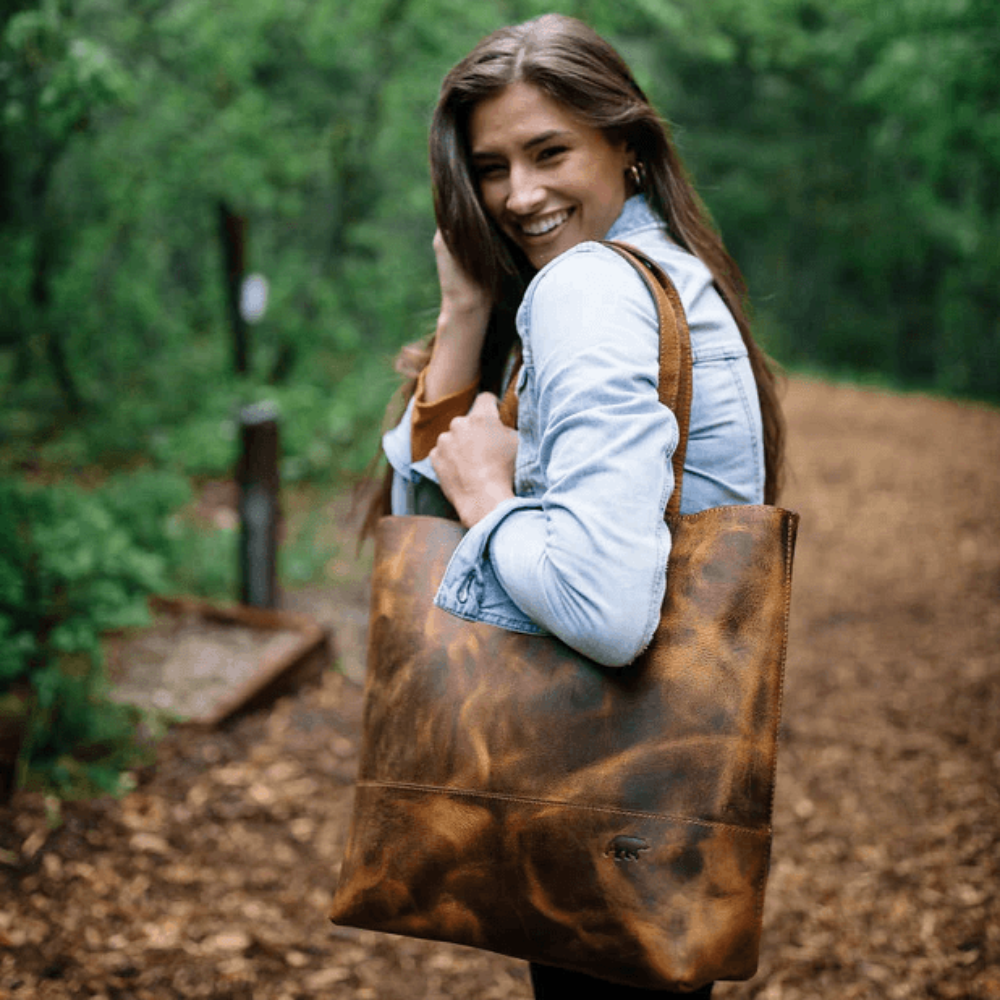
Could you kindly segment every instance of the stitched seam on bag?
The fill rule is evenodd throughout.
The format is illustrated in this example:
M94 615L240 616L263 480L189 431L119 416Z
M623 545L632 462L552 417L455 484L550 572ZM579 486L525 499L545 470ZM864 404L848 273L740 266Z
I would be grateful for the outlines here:
M790 617L792 572L794 551L794 533L797 529L796 515L786 512L783 520L782 531L785 548L784 585L783 633L779 664L779 682L775 748L771 768L768 816L773 815L777 769L778 737L784 698L788 632ZM770 867L769 863L762 872L757 889L757 915L758 927L762 924L764 897Z
M770 837L772 833L771 827L758 828L722 822L699 819L676 814L669 814L584 804L560 800L520 796L503 793L476 791L432 785L371 779L361 779L356 782L357 786L381 787L496 800L527 804L564 806L568 808L611 814L657 819L715 828L725 829L757 836Z

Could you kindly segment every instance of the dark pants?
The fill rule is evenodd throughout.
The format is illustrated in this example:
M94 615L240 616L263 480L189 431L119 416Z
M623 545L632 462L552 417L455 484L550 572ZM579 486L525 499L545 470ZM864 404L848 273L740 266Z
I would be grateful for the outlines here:
M693 992L679 993L670 991L646 990L611 983L578 973L547 966L530 963L531 980L536 1000L590 1000L661 1000L709 1000L714 983Z

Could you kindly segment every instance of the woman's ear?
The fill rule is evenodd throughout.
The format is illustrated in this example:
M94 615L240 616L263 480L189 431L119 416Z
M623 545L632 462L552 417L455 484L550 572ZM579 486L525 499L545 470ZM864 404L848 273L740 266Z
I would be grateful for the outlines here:
M643 166L633 146L629 144L625 150L625 167L626 191L629 196L642 192L645 184L645 174Z

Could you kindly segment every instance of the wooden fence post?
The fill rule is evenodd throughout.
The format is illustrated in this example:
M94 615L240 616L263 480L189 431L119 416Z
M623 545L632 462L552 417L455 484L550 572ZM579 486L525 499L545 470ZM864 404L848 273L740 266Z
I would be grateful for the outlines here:
M277 574L278 526L280 515L279 488L279 439L277 411L271 403L259 403L242 409L240 413L241 441L242 449L236 476L239 487L240 542L239 564L240 576L240 601L246 605L265 608L275 608L277 600Z

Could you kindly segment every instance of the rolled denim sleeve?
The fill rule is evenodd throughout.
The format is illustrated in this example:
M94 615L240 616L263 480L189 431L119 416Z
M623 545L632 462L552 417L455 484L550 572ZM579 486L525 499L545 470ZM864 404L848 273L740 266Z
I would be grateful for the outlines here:
M674 482L670 462L679 434L674 416L658 399L658 323L654 302L631 266L605 247L584 243L551 263L535 280L521 309L528 310L524 348L525 380L523 389L536 403L533 414L520 410L530 423L519 432L536 435L538 462L544 488L535 502L511 507L489 524L482 522L470 531L455 554L470 540L510 600L532 621L601 664L620 667L632 661L649 644L659 620L671 537L662 516Z
M527 513L540 507L537 499L516 497L502 503L466 533L453 554L435 597L435 605L466 620L483 622L513 631L531 634L544 634L546 629L527 614L513 601L499 581L488 551L496 534L507 520L515 518L519 521Z
M411 446L411 435L412 417L415 401L412 397L399 424L384 435L382 440L383 450L394 472L391 495L391 510L394 515L407 515L421 512L428 504L421 502L421 494L430 491L439 492L437 476L429 457L416 462L412 461Z
M415 406L415 398L411 398L400 422L383 436L383 450L395 473L406 481L414 482L422 478L428 478L437 483L437 476L428 457L416 462L412 461L411 440L411 431L413 411Z

